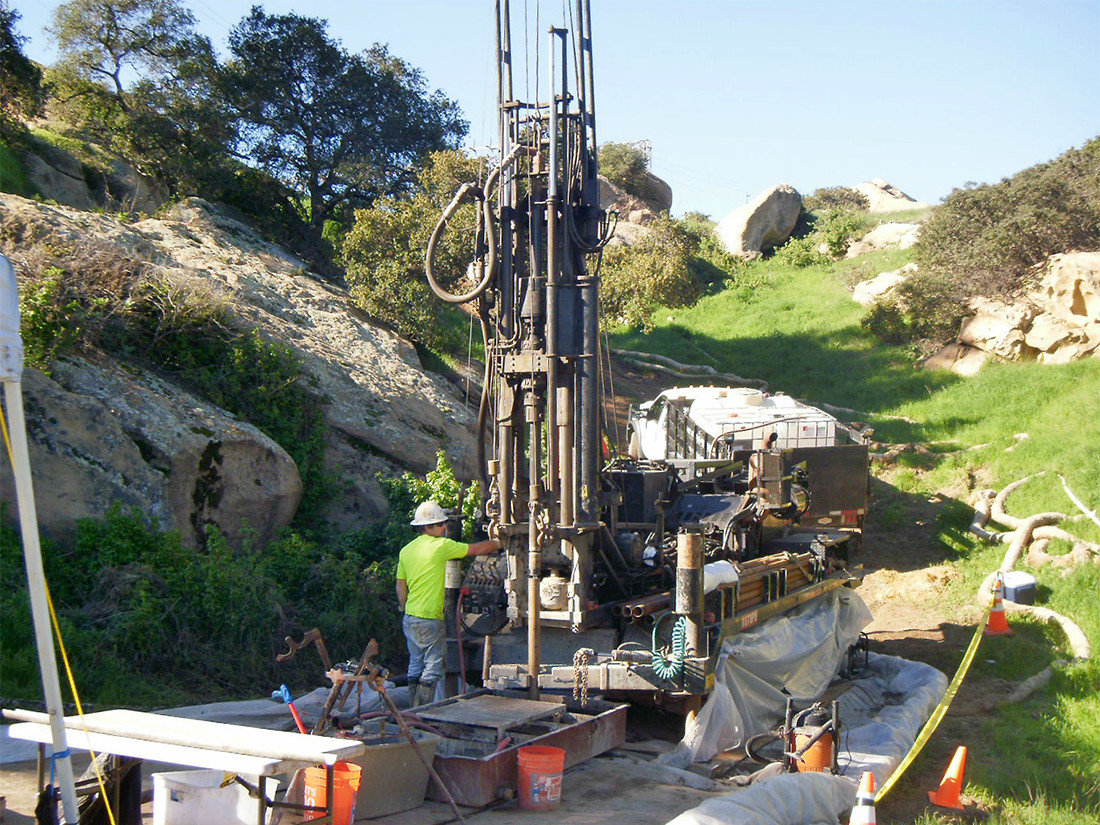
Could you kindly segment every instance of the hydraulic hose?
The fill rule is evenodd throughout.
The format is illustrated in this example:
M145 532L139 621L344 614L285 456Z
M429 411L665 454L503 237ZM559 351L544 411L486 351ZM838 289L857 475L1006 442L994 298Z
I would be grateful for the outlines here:
M681 615L674 624L671 636L670 653L666 655L664 651L657 648L657 634L663 615L655 621L652 633L652 665L655 675L662 679L671 680L680 676L684 669L686 650L687 616Z
M425 273L430 287L435 295L445 302L455 304L467 303L482 295L489 286L496 267L497 252L495 230L487 190L490 188L488 182L485 191L473 183L464 183L444 210L430 238L425 257ZM480 201L480 210L479 219L482 224L488 247L485 257L484 271L480 280L469 292L457 295L446 290L440 286L434 274L433 262L436 247L444 232L449 221L467 197L472 197Z
M425 273L430 287L435 295L445 302L455 304L468 303L484 294L489 285L496 270L497 260L497 243L493 211L490 201L492 192L503 169L512 163L527 148L521 145L515 147L489 175L484 186L480 187L472 183L465 183L461 185L452 200L445 208L429 240L425 258ZM479 219L487 241L487 250L485 255L484 272L477 284L467 293L457 295L444 289L435 277L433 264L436 248L450 220L466 198L473 198L480 201Z

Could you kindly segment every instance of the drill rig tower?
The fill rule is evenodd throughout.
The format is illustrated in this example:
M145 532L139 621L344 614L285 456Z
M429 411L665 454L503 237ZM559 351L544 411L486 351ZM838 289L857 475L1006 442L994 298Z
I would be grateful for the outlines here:
M570 11L573 29L549 28L542 90L532 102L515 97L509 0L496 0L500 161L483 186L464 184L444 212L428 245L425 270L435 295L449 303L473 303L485 339L486 377L477 424L482 503L490 534L502 540L503 554L476 560L466 580L467 599L459 617L465 635L496 636L486 671L496 686L526 688L534 699L545 688L568 689L580 675L594 674L600 688L698 695L707 692L720 637L851 580L839 563L855 533L839 530L789 538L799 516L799 473L780 451L745 450L739 441L692 442L692 450L677 460L610 459L602 435L598 276L601 250L610 235L609 219L599 206L590 0L576 0ZM468 292L454 293L439 283L433 264L439 242L461 203L476 203L478 233ZM774 552L781 556L762 562L743 599L736 579L705 597L702 572L705 561L746 562ZM751 620L746 606L761 593Z

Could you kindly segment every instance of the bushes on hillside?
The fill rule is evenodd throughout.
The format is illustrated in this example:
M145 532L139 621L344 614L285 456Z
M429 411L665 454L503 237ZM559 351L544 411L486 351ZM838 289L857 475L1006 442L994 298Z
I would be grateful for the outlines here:
M822 212L833 209L852 210L859 211L868 209L870 204L867 196L858 190L846 187L831 187L816 189L813 194L803 198L803 209L812 212Z
M865 215L850 208L828 208L823 214L817 215L807 212L804 207L799 223L803 231L797 229L788 241L775 252L776 259L789 266L797 268L827 265L834 259L844 255L849 244L865 230L867 222Z
M380 480L390 503L391 517L355 532L318 541L291 530L261 549L247 540L233 548L217 530L209 531L204 549L192 551L181 544L179 535L148 525L141 513L111 509L102 520L82 520L72 546L59 547L46 543L44 558L52 596L84 701L160 706L201 696L205 701L267 691L282 681L300 688L315 686L320 663L310 654L277 665L275 659L285 636L299 637L311 627L319 627L335 659L357 657L372 636L381 644L380 661L396 667L406 660L396 609L394 578L398 550L415 535L408 522L417 503L430 498L457 509L463 489L442 453L437 454L437 468L422 478L409 474ZM18 534L0 518L0 614L5 617L0 656L5 698L36 699L40 687ZM469 517L478 503L477 489L468 489L461 510Z
M341 243L341 253L353 299L362 310L387 323L412 340L440 350L457 350L462 344L450 337L445 319L447 305L432 295L424 273L424 258L429 239L446 205L462 183L485 180L485 163L455 151L432 153L418 176L417 190L411 195L382 198L372 208L357 210L354 226ZM467 200L451 220L436 249L435 274L448 289L462 282L474 253L474 205Z
M695 246L692 235L673 219L663 218L649 225L649 232L634 246L610 246L604 251L601 272L601 313L608 321L648 329L652 313L658 306L677 307L693 304L701 295L701 287L694 275L690 263Z
M927 350L954 336L967 310L967 301L974 296L1010 297L1024 286L1030 270L1051 255L1061 252L1100 248L1100 138L1095 138L1080 149L1072 149L1053 161L1032 167L994 185L973 185L954 191L923 226L915 252L920 267L885 304L874 309L865 321L865 327L887 340L903 338Z
M1100 136L1079 149L1072 149L1053 161L1032 167L994 185L973 186L953 192L924 226L915 252L922 268L954 273L964 295L1009 293L1019 286L1028 269L1054 253L1100 247Z
M609 142L600 147L598 155L598 167L601 174L627 194L645 201L653 198L652 184L648 172L648 163L645 153L637 147L624 143Z

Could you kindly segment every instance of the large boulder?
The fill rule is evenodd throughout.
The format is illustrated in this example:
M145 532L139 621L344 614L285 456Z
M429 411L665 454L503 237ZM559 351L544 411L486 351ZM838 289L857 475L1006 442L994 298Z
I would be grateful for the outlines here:
M288 345L302 364L303 382L323 407L330 431L325 454L326 468L339 481L322 514L334 531L360 526L385 514L388 505L376 478L379 471L392 475L407 469L421 474L435 467L435 453L443 449L460 477L471 478L477 473L474 429L477 399L467 403L458 389L442 376L424 371L412 344L394 333L376 326L351 307L348 292L313 275L301 260L259 237L254 231L199 199L186 200L161 217L124 225L112 217L0 194L0 249L18 264L54 249L71 249L94 239L97 255L124 255L144 262L170 283L228 306L234 315L266 337ZM84 406L98 415L116 416L116 425L124 430L123 413L94 390L95 382L66 379L65 391L82 397ZM207 461L217 458L223 477L240 469L247 484L255 478L248 461L237 461L233 438L219 436L221 457L208 453ZM178 387L149 398L168 407L192 404ZM185 416L165 410L158 419L177 422L183 439L191 428ZM275 508L261 522L281 524L281 509ZM105 491L89 507L100 512L109 496ZM114 456L88 454L106 466L113 466ZM128 503L135 495L120 486L118 499ZM200 463L205 450L181 449ZM43 416L43 437L49 433L51 417ZM185 478L184 463L176 462L176 472ZM194 489L193 482L180 482L180 490ZM126 477L140 480L144 475L131 473ZM150 505L144 511L161 513Z
M72 535L80 518L100 518L114 502L126 509L136 508L165 529L178 530L187 545L202 546L207 525L214 525L236 543L248 529L262 545L292 521L304 490L295 464L286 451L262 432L175 386L131 366L125 370L107 357L95 360L67 359L57 362L50 377L28 368L23 377L30 459L40 525L45 533L58 538ZM14 490L7 463L0 475L0 499L11 500Z
M906 279L917 271L918 265L914 263L910 263L897 270L881 273L873 278L858 283L853 290L853 300L864 306L869 307L893 293L900 284L904 283Z
M714 231L724 246L731 254L752 258L767 250L781 245L788 239L796 224L801 211L802 201L801 195L789 184L779 184L763 192L750 202L734 211L721 220Z
M875 213L885 213L925 208L930 204L917 201L898 188L882 179L877 178L858 184L853 188L865 195L869 201L868 211Z
M920 224L888 222L880 225L871 230L860 240L850 245L847 250L846 257L851 258L870 252L888 249L907 249L914 245L919 238Z

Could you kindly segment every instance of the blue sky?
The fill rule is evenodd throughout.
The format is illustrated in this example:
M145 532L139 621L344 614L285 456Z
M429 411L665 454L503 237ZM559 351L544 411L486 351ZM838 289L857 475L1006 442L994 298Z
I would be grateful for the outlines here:
M673 214L699 210L718 219L774 184L787 182L806 195L823 186L849 186L874 177L886 179L919 200L935 203L968 181L993 183L1100 135L1100 0L592 0L598 137L602 141L651 141L653 171L674 187ZM295 0L262 3L269 13L295 12L328 19L330 33L354 52L378 42L423 71L429 83L459 103L471 124L470 146L490 145L496 132L493 0L365 0L308 4ZM563 23L562 2L513 1L513 41L520 43L523 29L537 33L538 50L517 48L517 78L546 68L546 28ZM253 4L236 0L184 0L223 56L226 34ZM57 3L46 0L18 0L19 32L30 38L26 54L47 64L56 57L44 27Z

